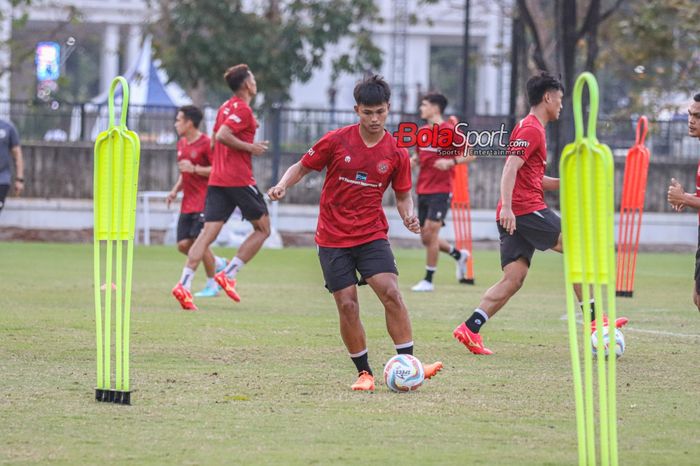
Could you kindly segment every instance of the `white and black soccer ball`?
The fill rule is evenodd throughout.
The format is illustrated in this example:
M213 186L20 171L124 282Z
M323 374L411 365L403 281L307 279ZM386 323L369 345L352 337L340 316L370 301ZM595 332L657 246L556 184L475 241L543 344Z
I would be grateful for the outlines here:
M615 328L615 350L616 358L619 358L625 352L625 341L623 333L619 329ZM603 328L603 344L605 357L607 358L609 354L610 338L609 333L609 329L607 326ZM597 356L599 347L598 336L598 332L596 331L591 334L591 342L593 355Z
M406 392L418 389L424 381L424 371L422 363L412 355L404 354L399 354L392 357L386 364L384 370L384 380L389 389L395 392Z

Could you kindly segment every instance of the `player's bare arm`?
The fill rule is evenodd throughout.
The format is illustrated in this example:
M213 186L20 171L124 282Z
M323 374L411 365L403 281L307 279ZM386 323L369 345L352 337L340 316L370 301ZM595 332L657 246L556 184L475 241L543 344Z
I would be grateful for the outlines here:
M271 187L268 191L268 195L273 202L284 197L287 189L295 185L312 170L303 166L301 162L297 162L288 169L276 186Z
M414 213L414 206L410 190L405 192L395 192L397 203L397 209L402 219L404 224L408 230L416 234L420 233L420 227L418 218Z
M543 179L542 186L544 191L550 191L559 190L560 185L559 180L559 178L544 176Z
M217 142L221 143L232 149L248 152L255 156L263 155L268 149L269 141L263 141L255 143L247 143L236 137L229 127L222 125L217 132L215 136Z
M24 179L24 167L23 156L21 146L17 145L11 149L11 154L14 159L16 169L16 173L14 186L16 195L20 196L24 189L25 184Z
M524 160L519 157L512 156L507 158L503 171L501 181L501 194L502 206L500 214L500 223L502 227L512 235L516 229L516 220L512 210L512 194L518 170L523 166Z
M166 198L166 204L169 209L171 205L177 197L177 195L182 189L183 183L183 179L182 174L180 174L175 184L171 190L168 194Z
M668 189L668 193L667 197L668 201L674 209L674 210L679 211L683 210L685 207L689 207L693 209L700 210L700 198L692 193L686 193L682 185L674 178L672 178L671 183Z

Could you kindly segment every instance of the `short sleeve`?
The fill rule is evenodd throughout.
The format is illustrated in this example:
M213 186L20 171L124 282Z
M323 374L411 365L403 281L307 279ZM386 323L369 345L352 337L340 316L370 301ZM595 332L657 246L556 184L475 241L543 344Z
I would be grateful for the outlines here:
M305 167L316 171L320 171L328 165L332 159L332 156L335 149L335 140L334 136L335 132L329 132L313 145L301 158L301 164Z
M19 137L18 133L16 129L13 125L9 125L9 148L11 149L15 147L20 145Z
M526 162L532 154L537 151L541 143L541 135L540 131L533 127L525 127L520 131L510 140L508 150L508 155L521 157Z
M399 161L392 175L392 185L395 192L406 192L411 190L412 182L410 162L410 158L408 152L404 147L399 150Z
M224 125L230 128L234 135L240 133L251 125L254 121L251 109L245 105L237 108L232 108L230 113L224 121Z

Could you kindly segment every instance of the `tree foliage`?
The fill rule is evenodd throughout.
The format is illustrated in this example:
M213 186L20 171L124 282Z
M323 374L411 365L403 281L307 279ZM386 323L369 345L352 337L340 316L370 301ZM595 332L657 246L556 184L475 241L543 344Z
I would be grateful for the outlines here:
M645 112L653 114L678 104L687 94L700 92L700 3L696 0L668 0L649 2L630 2L621 14L607 24L600 36L603 42L613 45L602 50L600 56L600 65L615 85L618 96L622 96L610 104L612 112Z
M309 81L313 71L321 66L331 44L348 43L347 50L332 58L334 79L342 73L372 70L381 66L381 51L373 44L370 26L380 20L373 0L268 0L257 3L258 9L246 9L242 0L159 0L159 20L154 24L156 52L171 78L188 88L201 104L203 88L223 88L222 74L228 66L238 63L247 63L254 70L260 89L266 94L268 103L287 99L289 87L294 80Z

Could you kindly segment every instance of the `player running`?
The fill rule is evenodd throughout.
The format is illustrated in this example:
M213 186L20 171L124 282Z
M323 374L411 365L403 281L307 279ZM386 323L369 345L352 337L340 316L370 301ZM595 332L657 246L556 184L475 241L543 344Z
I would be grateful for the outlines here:
M547 154L545 128L547 123L558 120L562 106L563 87L560 81L545 72L528 79L527 86L528 99L531 106L529 115L521 121L512 131L509 144L509 155L506 160L501 179L501 197L497 206L496 217L500 238L500 250L503 278L485 292L480 303L471 316L454 330L453 336L465 345L469 351L475 354L489 355L493 352L485 347L479 332L483 324L504 306L513 295L523 286L535 249L562 252L561 219L544 203L544 190L559 190L559 179L545 176ZM628 319L621 317L614 322L618 328L626 324ZM581 285L575 286L576 295L581 302ZM594 325L594 307L591 301L591 320Z
M668 200L675 210L680 212L688 207L699 211L699 222L700 220L700 162L696 174L696 193L685 193L682 185L674 178L672 179L668 191ZM694 95L688 109L688 136L700 139L700 93ZM692 295L694 304L700 311L700 223L698 229L698 248L696 254L695 271L694 276L695 284Z
M410 318L398 287L396 263L387 237L388 223L382 207L383 194L391 183L396 196L397 208L406 228L415 233L420 229L418 219L414 214L411 187L410 159L406 150L397 147L397 141L384 127L389 109L390 87L381 77L374 75L358 83L354 89L355 107L360 122L327 133L296 163L288 169L278 184L268 191L271 200L278 200L284 197L287 189L295 185L309 172L327 170L320 201L320 211L315 239L326 288L333 294L339 314L341 336L360 376L351 389L373 391L375 384L372 370L369 364L365 333L360 318L357 285L369 284L384 306L387 329L399 354L413 354L413 342ZM426 378L431 378L443 367L441 362L424 366ZM360 274L359 282L356 271Z
M175 122L175 128L179 138L177 145L177 162L180 173L176 182L166 199L168 207L176 199L178 192L183 191L183 195L177 229L177 247L180 252L187 255L194 241L202 230L204 223L204 210L208 179L211 169L211 155L210 138L198 129L203 117L201 110L194 106L188 105L179 108ZM210 248L206 248L203 261L208 279L205 287L194 295L200 297L213 297L218 295L219 287L214 279L214 274L218 271L223 270L227 264L226 259L215 257Z
M433 276L437 268L439 252L449 254L456 262L456 277L458 281L465 276L469 254L467 250L457 250L444 239L439 237L440 230L445 224L444 220L450 205L454 172L454 168L457 164L470 162L474 156L463 157L456 147L452 147L453 152L443 153L439 147L416 147L417 154L412 158L412 164L420 167L416 191L418 195L418 216L421 229L421 240L426 249L426 276L410 289L416 292L429 292L434 290ZM454 125L444 120L442 116L448 101L443 94L431 93L422 98L420 109L420 118L426 120L428 129L438 124L440 130L445 128L453 131Z
M254 230L240 246L235 256L223 270L213 277L233 301L239 302L240 298L235 288L237 273L254 257L270 234L270 224L266 205L253 177L251 157L263 155L268 148L267 141L253 143L258 124L249 104L257 92L255 77L246 64L239 64L228 69L223 76L234 95L219 108L214 128L215 139L212 168L209 179L205 205L205 223L203 229L188 252L188 257L179 282L172 290L172 294L185 310L196 310L191 293L191 284L196 268L203 259L211 243L215 240L224 224L237 206L241 210L243 217L253 225Z

